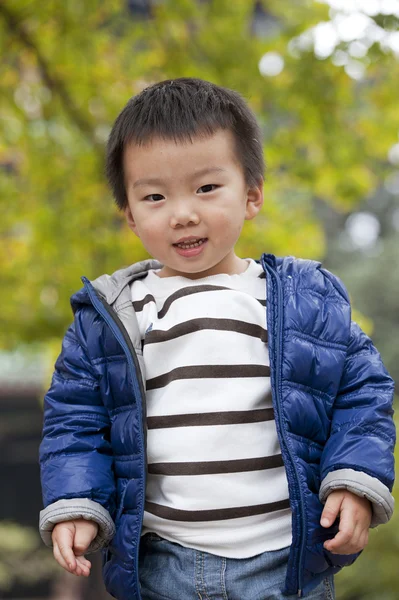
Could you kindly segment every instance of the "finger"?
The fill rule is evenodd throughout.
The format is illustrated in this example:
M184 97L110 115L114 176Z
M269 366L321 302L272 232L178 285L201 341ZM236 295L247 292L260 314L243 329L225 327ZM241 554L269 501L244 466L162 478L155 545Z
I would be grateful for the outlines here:
M344 548L353 538L355 530L355 526L353 522L350 517L351 516L349 511L341 510L340 517L339 530L333 539L326 542L328 549L338 552Z
M330 527L334 522L340 510L342 502L342 495L338 493L338 495L333 492L329 495L327 499L322 513L320 522L323 527Z
M84 576L88 577L90 575L91 569L91 564L88 560L81 556L77 558L77 562L81 570L81 574Z
M335 549L335 552L343 554L352 554L357 553L363 550L366 546L368 542L369 531L359 524L354 528L354 531L350 538L349 542L343 546Z
M74 528L72 529L65 527L61 527L63 528L59 528L55 537L55 541L62 557L68 566L68 570L72 572L76 569L76 559L72 549L73 544L74 532Z
M58 544L55 543L53 547L53 553L55 558L60 565L66 570L72 574L79 576L83 574L86 574L86 568L84 573L77 559L76 560L76 564L74 568L70 568L63 557L62 557Z
M352 554L357 553L364 549L368 542L369 535L369 531L368 527L361 523L353 520L351 511L344 509L341 513L340 525L338 534L331 540L326 541L324 545L325 548L330 551L337 554Z
M360 545L355 545L351 543L340 546L341 545L335 546L337 547L328 546L326 541L324 545L325 549L329 551L331 554L344 555L349 555L356 554L360 552L364 549L364 546Z
M359 530L349 523L340 523L340 529L334 538L325 542L324 547L331 552L339 554L353 554L356 550L357 544L359 540Z
M76 566L74 569L70 569L68 565L63 558L59 549L58 544L54 543L53 550L54 556L59 565L64 568L68 572L78 576L82 575L88 577L90 574L91 564L85 559L80 556L76 557Z
M80 565L85 566L89 568L91 568L91 562L84 556L80 556L76 558L77 562L79 562Z
M53 547L53 554L55 559L61 567L68 571L70 571L70 569L68 565L62 556L59 549L58 545L55 541Z

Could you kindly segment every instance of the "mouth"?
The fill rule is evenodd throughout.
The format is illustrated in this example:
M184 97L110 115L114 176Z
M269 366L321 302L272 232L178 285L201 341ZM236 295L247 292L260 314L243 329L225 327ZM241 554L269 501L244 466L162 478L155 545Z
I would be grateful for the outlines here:
M174 246L183 249L187 249L199 247L207 241L207 238L186 237L188 238L183 238L177 242L172 245Z

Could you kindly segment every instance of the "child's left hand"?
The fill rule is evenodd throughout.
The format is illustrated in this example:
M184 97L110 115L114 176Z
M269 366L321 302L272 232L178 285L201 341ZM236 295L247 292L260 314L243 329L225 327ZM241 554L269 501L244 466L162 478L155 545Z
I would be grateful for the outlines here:
M368 542L368 535L372 514L372 509L371 504L366 498L358 496L344 489L331 492L326 501L321 517L321 525L324 527L330 527L338 516L340 520L339 525L339 530L334 538L325 542L323 547L335 554L342 554L344 555L357 553L364 549Z

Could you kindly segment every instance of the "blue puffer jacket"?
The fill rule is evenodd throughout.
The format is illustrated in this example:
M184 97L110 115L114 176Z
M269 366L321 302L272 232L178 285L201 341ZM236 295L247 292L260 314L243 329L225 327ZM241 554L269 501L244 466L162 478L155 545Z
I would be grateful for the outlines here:
M288 480L292 513L293 540L286 581L286 593L304 596L326 576L353 562L357 555L345 556L331 554L323 548L323 542L337 533L337 524L326 530L319 525L324 500L333 489L346 488L369 499L373 506L373 526L387 521L392 514L393 454L395 435L392 417L393 384L369 338L351 320L349 299L340 281L313 261L263 255L261 260L265 273L272 392L277 429ZM40 456L44 505L40 525L43 540L51 546L51 532L55 523L80 517L95 520L99 525L99 534L90 547L91 552L103 546L104 578L108 592L120 600L139 600L138 555L145 500L146 470L146 424L144 367L137 321L131 302L129 285L135 278L143 277L149 268L161 268L157 261L144 261L110 276L105 275L91 283L83 277L84 288L71 298L76 320L66 333L50 389L45 398L44 427Z

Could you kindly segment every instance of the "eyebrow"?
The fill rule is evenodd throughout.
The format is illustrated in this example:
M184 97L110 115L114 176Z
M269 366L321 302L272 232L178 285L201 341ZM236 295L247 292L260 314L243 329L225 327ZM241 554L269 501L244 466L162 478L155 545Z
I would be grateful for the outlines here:
M160 185L164 183L163 179L157 178L148 178L144 179L140 179L136 180L132 186L132 190L140 186L147 185ZM196 171L190 179L195 179L201 176L213 173L227 172L227 170L223 168L219 167L209 167L211 168L206 168Z

